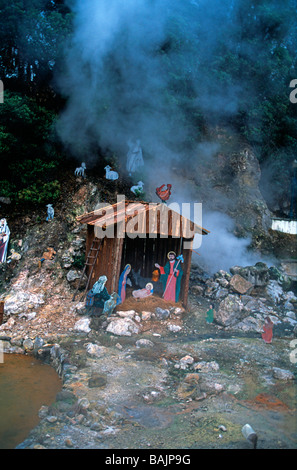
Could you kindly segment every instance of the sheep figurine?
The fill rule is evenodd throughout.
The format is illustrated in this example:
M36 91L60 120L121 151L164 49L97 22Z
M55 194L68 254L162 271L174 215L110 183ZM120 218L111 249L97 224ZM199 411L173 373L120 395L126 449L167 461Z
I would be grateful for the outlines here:
M76 176L80 176L85 177L86 164L83 161L81 165L81 166L76 168L74 173L75 173Z
M11 254L7 259L11 260L7 262L10 262L12 260L17 260L17 261L21 259L21 255L18 253L13 249L10 250Z
M106 179L113 180L117 180L119 177L118 173L114 171L111 171L111 167L108 165L104 168L106 171L106 176L105 174Z
M131 192L135 193L134 194L138 196L139 195L143 192L144 183L141 181L140 181L137 183L138 184L131 187Z

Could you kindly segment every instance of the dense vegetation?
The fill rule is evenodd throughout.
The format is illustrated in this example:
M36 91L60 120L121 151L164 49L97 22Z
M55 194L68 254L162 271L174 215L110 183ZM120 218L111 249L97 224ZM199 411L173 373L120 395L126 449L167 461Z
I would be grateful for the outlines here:
M269 167L274 184L281 189L285 179L289 178L292 162L297 152L297 105L290 102L290 82L297 77L297 0L244 0L199 1L168 2L170 12L166 26L167 37L154 52L159 55L160 62L168 78L163 92L169 106L178 107L189 130L190 141L195 143L203 137L204 128L218 124L231 127L252 145L263 167ZM4 83L5 93L4 103L0 105L0 147L1 161L0 196L8 196L17 203L43 204L56 199L59 195L59 175L64 150L56 135L55 124L58 115L67 97L61 95L55 85L55 74L62 69L66 45L71 42L74 14L64 0L22 0L7 2L0 0L1 25L0 32L0 77Z

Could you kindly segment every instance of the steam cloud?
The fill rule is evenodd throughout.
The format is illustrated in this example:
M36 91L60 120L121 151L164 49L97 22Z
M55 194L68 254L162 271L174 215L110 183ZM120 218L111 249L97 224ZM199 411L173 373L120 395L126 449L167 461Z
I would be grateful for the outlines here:
M154 188L164 183L172 183L174 190L174 202L197 202L197 188L192 180L187 184L171 168L184 161L190 174L196 171L196 163L187 154L185 146L189 132L188 124L179 108L166 93L170 78L167 59L172 56L183 71L187 71L192 92L199 94L199 107L214 119L237 111L238 97L243 90L252 93L252 89L243 84L223 89L211 80L211 76L205 73L205 63L220 40L225 37L228 47L232 47L232 36L238 26L233 23L233 15L239 2L227 0L184 0L180 3L169 0L84 0L69 0L68 4L75 14L73 37L65 52L65 68L58 78L59 88L68 99L66 108L60 117L57 127L60 137L71 153L90 167L98 158L99 150L108 155L116 154L124 168L128 147L127 142L129 138L140 139L145 158L145 189ZM203 213L203 226L211 230L209 245L204 239L200 252L205 255L210 270L226 268L242 262L249 240L238 240L232 233L232 224L227 216L215 214L215 225L211 214ZM180 36L182 21L175 23L182 42L180 51L176 48L170 49L169 24L175 24L172 20L176 15L184 20L182 37ZM210 158L218 149L210 143L197 147L200 158ZM197 24L200 40L193 43L192 38L197 34ZM234 260L230 260L230 253L234 254Z

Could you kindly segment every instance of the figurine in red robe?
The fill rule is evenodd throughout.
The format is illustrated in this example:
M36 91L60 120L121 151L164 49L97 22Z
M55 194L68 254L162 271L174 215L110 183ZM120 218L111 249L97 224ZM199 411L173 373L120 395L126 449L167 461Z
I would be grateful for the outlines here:
M274 325L269 316L265 319L265 323L263 327L264 332L262 334L262 338L265 342L266 343L271 343L273 335L273 327Z

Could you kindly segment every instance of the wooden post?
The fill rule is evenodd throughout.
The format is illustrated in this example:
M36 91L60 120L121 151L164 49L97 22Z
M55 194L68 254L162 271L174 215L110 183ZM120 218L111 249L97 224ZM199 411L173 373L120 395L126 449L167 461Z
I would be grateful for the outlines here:
M0 301L0 326L3 322L4 308L4 301Z
M183 274L181 298L183 306L186 308L187 307L188 299L189 284L191 265L192 253L192 249L184 249L183 251L184 263L184 269ZM193 244L193 240L191 241L187 240L187 242L191 244L191 248Z

